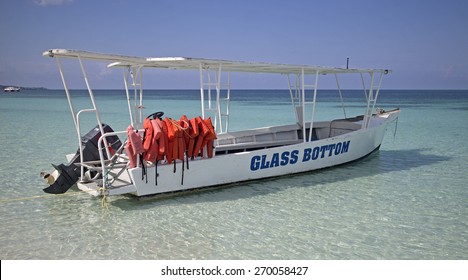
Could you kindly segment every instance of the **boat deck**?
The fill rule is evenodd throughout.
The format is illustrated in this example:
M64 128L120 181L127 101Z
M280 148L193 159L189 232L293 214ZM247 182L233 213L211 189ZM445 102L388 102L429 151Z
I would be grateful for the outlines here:
M299 124L277 126L269 127L219 134L215 146L216 155L236 153L276 147L297 144L303 142L302 129ZM353 118L339 119L331 121L319 122L314 123L311 141L334 137L360 129L363 116ZM307 135L311 129L306 129ZM308 123L306 127L311 127Z

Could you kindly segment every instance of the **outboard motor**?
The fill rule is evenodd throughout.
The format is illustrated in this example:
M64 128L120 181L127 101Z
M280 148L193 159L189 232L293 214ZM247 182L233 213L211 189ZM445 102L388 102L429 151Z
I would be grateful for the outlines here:
M61 164L57 166L52 164L55 170L51 173L41 173L41 175L47 182L50 186L43 189L45 193L60 194L64 193L69 189L77 182L81 175L81 167L75 163L80 163L80 150L78 149L76 153L70 161L66 164ZM100 159L98 148L98 141L101 136L101 132L98 125L94 128L81 138L81 143L83 150L83 161L92 161ZM117 136L108 136L106 139L110 149L116 151L123 145ZM104 123L103 125L103 129L105 133L113 132L112 128ZM107 158L107 153L103 153L106 160Z

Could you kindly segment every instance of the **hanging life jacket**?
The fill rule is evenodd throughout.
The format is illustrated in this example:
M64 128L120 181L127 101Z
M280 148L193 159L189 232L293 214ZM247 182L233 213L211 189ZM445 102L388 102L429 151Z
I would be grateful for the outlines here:
M130 167L132 168L136 167L137 161L137 155L139 154L143 154L145 150L144 150L141 138L135 131L133 127L134 126L129 125L127 129L128 139L126 147L127 154L129 158L130 162Z
M151 120L147 117L144 121L145 135L143 146L145 151L144 158L146 161L154 163L158 160L159 152L159 140L161 136L161 129L156 121L157 120Z
M195 120L197 121L199 133L195 143L195 146L193 152L193 156L196 157L200 156L201 151L202 151L204 139L208 134L209 133L209 129L206 125L206 124L200 116Z
M158 160L164 160L165 158L168 145L168 138L167 133L168 135L168 130L165 122L159 119L156 119L156 121L159 126L161 130L161 133L159 141L159 153Z
M205 147L206 147L208 159L213 157L213 144L215 139L217 139L211 120L210 116L208 119L203 120L208 128L210 130L209 131L206 137L205 135L204 141L202 146Z
M189 132L189 136L188 150L187 152L188 156L189 157L193 159L194 155L195 142L199 134L199 130L198 125L197 118L193 118L189 120L190 125Z
M174 144L175 134L171 119L167 118L165 118L164 121L166 125L167 131L167 137L168 141L166 147L166 160L169 164L173 162L173 155L174 151L173 150Z

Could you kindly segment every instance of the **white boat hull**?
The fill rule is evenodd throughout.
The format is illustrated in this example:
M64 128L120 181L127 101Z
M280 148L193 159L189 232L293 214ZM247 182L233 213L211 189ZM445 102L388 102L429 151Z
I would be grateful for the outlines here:
M399 110L388 112L375 108L383 78L392 71L385 69L360 69L250 62L180 57L138 57L51 48L42 54L56 59L62 79L80 144L78 151L68 163L54 166L57 172L51 174L43 172L43 177L50 186L43 191L56 194L63 193L76 183L80 189L95 195L112 195L131 194L137 196L147 196L215 186L305 172L352 162L369 154L380 147L388 123L397 117ZM286 76L292 105L297 120L293 125L273 126L234 132L229 131L230 124L231 72L272 74ZM166 117L167 125L151 124L151 119L163 117L164 112L156 112L150 115L144 112L142 74L144 68L149 68L198 71L200 80L201 123ZM110 62L108 68L122 68L129 118L129 127L124 131L114 131L102 120L82 60ZM325 76L334 76L345 118L319 122L315 120L319 80ZM60 60L63 59L78 59L93 108L75 112ZM354 75L362 82L365 99L363 115L353 118L346 118L340 82L337 75ZM88 111L96 112L96 127L83 136L80 132L80 114ZM196 158L185 163L179 159L172 165L172 159L182 157L183 153L192 155L192 146L184 146L184 141L191 141L196 139ZM160 160L156 165L142 161L141 157L153 161ZM200 159L199 150L204 150L207 156ZM126 136L127 140L122 143L119 138ZM143 138L146 148L140 147ZM181 137L180 131L190 135ZM213 158L211 153L212 143L214 150ZM134 92L134 101L130 96Z
M139 167L127 170L133 185L122 188L112 188L106 190L106 195L117 195L128 193L138 196L146 196L215 186L305 172L325 168L355 161L368 155L380 147L386 130L387 124L396 118L398 112L374 117L368 129L362 129L335 137L314 141L266 149L223 155L219 155L209 159L191 160L188 167L182 168L182 161L178 161L174 173L174 164L157 165L157 183L155 177L155 167L151 166L146 169L146 175L142 176L143 169ZM82 190L89 190L89 187L81 186Z

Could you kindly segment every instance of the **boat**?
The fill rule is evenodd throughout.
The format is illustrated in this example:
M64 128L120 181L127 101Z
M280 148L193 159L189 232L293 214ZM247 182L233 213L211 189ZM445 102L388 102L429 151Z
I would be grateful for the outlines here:
M19 92L20 90L20 88L18 87L13 86L9 86L4 88L4 92Z
M51 49L44 52L44 56L56 59L77 134L77 152L67 156L68 162L53 166L53 171L40 173L49 186L43 188L46 193L61 194L76 184L79 189L94 196L127 195L141 197L169 194L312 171L353 162L369 155L379 149L389 124L397 119L400 109L385 110L376 107L383 77L392 72L387 69L362 69L250 62L182 57L138 57L64 49ZM289 86L289 93L296 121L285 125L278 125L235 131L230 130L230 111L231 89L230 72L259 73L277 75L284 78ZM200 115L187 117L182 113L178 116L166 116L156 108L145 110L143 98L142 72L149 68L196 71L200 77ZM128 118L128 129L123 131L113 131L108 120L102 120L84 64L85 63L106 62L108 68L119 68L123 73L123 88L128 102L124 111ZM336 81L337 91L342 98L342 92L339 78L343 75L355 76L363 86L363 114L355 116L322 121L315 120L319 80L327 75ZM72 104L73 96L67 85L61 60L75 60L80 66L93 108L76 111ZM96 126L90 131L82 134L80 115L87 113L95 114Z

